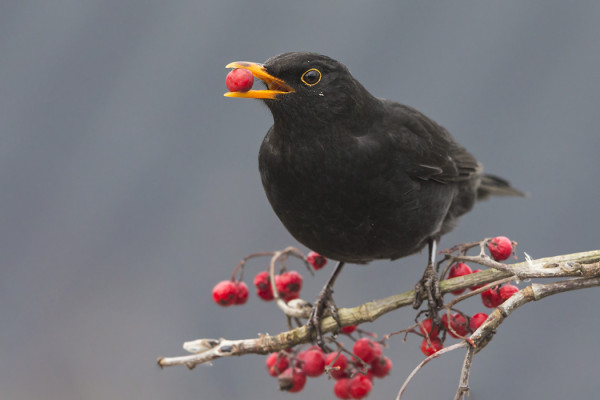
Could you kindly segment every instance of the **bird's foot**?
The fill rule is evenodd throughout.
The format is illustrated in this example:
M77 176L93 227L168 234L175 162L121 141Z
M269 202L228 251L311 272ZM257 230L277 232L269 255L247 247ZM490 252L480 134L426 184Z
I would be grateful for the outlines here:
M306 325L309 332L315 331L315 343L325 351L325 344L321 327L321 323L322 319L325 315L325 311L328 311L328 314L332 316L337 323L339 329L341 325L335 302L334 302L332 297L333 291L329 285L326 285L319 294L310 314Z
M431 316L437 315L437 311L443 307L443 300L440 289L440 283L439 278L432 263L429 263L421 280L414 287L415 297L413 303L413 308L418 309L421 305L425 295L428 301L428 305Z

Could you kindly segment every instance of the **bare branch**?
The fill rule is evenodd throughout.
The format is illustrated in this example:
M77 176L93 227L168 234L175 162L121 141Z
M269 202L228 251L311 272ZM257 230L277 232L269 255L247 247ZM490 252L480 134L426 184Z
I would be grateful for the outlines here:
M573 279L545 284L533 283L512 296L490 314L487 320L469 337L479 351L488 344L500 324L514 311L521 306L530 302L540 300L548 296L568 291L600 286L600 275L595 277Z
M514 295L492 313L486 322L470 337L478 351L485 346L501 322L515 309L528 302L541 299L552 294L600 285L600 250L552 257L512 264L510 272L491 269L477 273L451 279L441 282L440 286L443 293L496 281L500 279L514 277L514 271L522 278L561 278L578 277L574 279L546 284L532 284ZM190 367L222 357L237 356L250 353L264 354L285 349L303 343L311 342L311 334L303 326L274 336L264 335L257 338L237 340L215 339L200 339L184 343L184 349L196 354L186 356L159 358L158 363L161 367L176 365L185 365ZM366 303L353 308L338 309L341 326L356 325L366 322L372 322L381 316L401 307L412 305L414 296L414 290ZM307 315L305 308L300 303L296 309L286 304L286 315L303 318ZM322 319L322 333L334 332L338 325L332 317ZM461 256L456 259L487 265L490 260L483 257L471 257ZM270 265L273 270L277 257L275 253Z

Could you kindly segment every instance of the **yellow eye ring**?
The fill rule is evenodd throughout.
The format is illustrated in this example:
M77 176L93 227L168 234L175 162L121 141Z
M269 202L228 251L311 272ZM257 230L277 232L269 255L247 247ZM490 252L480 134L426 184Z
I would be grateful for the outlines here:
M319 83L322 77L321 73L318 69L312 68L306 71L305 71L301 77L302 82L308 86L313 86Z

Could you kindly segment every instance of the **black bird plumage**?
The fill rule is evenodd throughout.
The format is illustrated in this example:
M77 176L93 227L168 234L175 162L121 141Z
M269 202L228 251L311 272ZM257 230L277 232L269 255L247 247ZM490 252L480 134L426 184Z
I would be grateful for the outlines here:
M329 258L342 262L362 264L381 259L395 259L415 253L453 229L459 217L469 211L477 201L492 194L509 195L523 195L502 179L484 174L481 164L441 126L417 110L402 104L374 97L353 77L344 65L328 57L313 53L295 52L280 55L267 60L264 65L240 62L228 66L249 69L267 84L269 90L227 94L233 97L262 98L272 113L274 121L261 146L259 153L259 168L266 195L275 212L290 233L305 246Z

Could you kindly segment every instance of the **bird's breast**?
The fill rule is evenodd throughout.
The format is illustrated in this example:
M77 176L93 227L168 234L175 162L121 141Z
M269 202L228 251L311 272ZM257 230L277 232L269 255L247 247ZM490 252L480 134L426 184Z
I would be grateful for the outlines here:
M366 262L374 259L397 258L415 252L421 248L432 225L441 224L441 216L434 221L422 220L424 229L420 232L418 219L422 211L419 203L422 199L421 184L410 179L398 162L396 153L387 148L364 150L364 140L353 138L334 140L324 140L304 138L295 142L290 140L277 140L270 132L262 144L259 155L259 167L265 192L275 212L289 232L304 245L335 260L354 262Z

